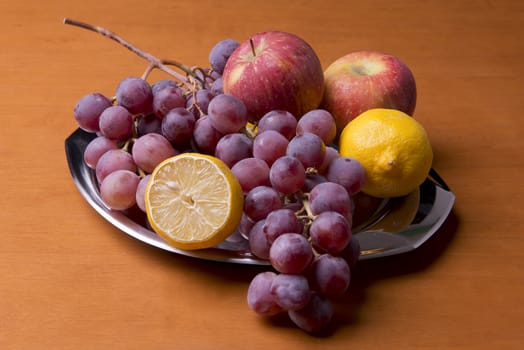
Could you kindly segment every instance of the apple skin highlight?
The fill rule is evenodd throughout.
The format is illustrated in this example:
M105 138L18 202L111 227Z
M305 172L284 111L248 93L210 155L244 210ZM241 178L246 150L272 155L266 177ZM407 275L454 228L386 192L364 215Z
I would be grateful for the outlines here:
M337 132L341 132L346 124L365 111L374 108L383 108L396 109L412 116L416 105L417 91L414 76L408 66L395 56L375 51L357 51L344 56L336 60L324 71L325 85L324 97L321 106L333 115L337 124Z

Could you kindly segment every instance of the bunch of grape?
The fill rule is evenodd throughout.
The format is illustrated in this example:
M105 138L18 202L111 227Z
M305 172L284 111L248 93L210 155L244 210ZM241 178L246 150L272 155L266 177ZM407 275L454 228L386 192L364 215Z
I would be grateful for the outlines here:
M358 260L360 249L357 239L353 239L352 231L353 195L359 192L365 180L365 170L356 160L340 156L335 148L328 146L336 135L333 117L326 110L313 110L297 119L285 111L271 111L258 122L258 131L252 142L252 154L236 162L231 168L245 192L244 217L238 229L248 240L252 254L261 259L268 259L276 272L264 272L254 277L248 289L248 306L257 313L267 315L286 312L296 325L309 332L321 330L331 319L333 310L331 300L344 294L350 285L350 269Z
M85 163L95 171L102 199L109 208L116 210L126 210L136 205L145 212L144 191L150 174L160 162L181 152L190 151L213 154L219 141L230 131L240 131L240 126L245 124L247 115L243 115L241 120L226 122L214 120L215 115L208 116L208 107L213 99L222 94L221 75L225 62L238 43L230 39L219 42L210 53L211 69L194 68L183 81L164 79L150 85L145 78L127 77L117 85L115 97L110 98L101 93L90 93L79 100L74 111L74 116L80 128L97 135L86 147L84 155ZM213 107L227 114L229 101L218 98L213 103ZM223 141L219 147L219 152L225 148Z
M353 196L360 191L365 179L364 169L356 160L341 156L332 145L336 135L336 125L330 113L319 108L299 117L282 110L273 110L257 121L251 120L243 102L234 96L222 92L221 75L228 58L239 44L235 40L227 39L216 44L209 53L210 68L184 69L188 75L182 80L165 79L150 85L145 76L124 78L117 87L115 97L109 98L100 93L90 93L79 100L74 111L74 116L80 128L98 135L85 147L84 162L95 171L103 201L110 209L123 210L136 206L145 212L144 191L151 172L164 160L182 152L197 152L214 155L229 166L243 189L245 197L242 221L235 232L248 240L251 253L260 259L268 260L275 270L258 274L249 285L247 299L249 307L258 314L269 315L286 312L294 323L308 332L318 331L329 323L333 314L332 300L345 293L350 283L350 268L357 262L360 252L358 242L352 235Z

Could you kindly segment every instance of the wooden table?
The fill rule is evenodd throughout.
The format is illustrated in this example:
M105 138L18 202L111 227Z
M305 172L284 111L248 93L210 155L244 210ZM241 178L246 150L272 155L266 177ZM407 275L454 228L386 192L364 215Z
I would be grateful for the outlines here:
M0 287L0 349L317 349L506 349L520 349L524 341L524 228L523 201L524 143L523 94L524 64L524 4L520 1L290 1L98 1L27 0L20 2L1 2L0 40L1 192ZM241 41L259 30L278 29L299 34L315 48L324 66L352 50L371 49L392 53L408 63L416 76L419 94L415 116L427 129L435 150L435 166L458 197L452 213L435 237L416 251L405 255L362 263L354 273L351 291L337 307L333 331L322 337L310 336L282 320L271 322L252 314L245 301L249 280L263 268L210 262L178 256L146 245L122 233L97 214L80 195L71 178L64 154L64 141L76 128L72 112L78 98L94 90L112 95L120 78L142 74L146 62L114 43L95 34L61 24L65 16L107 27L146 51L192 65L206 66L209 49L219 40L230 37Z

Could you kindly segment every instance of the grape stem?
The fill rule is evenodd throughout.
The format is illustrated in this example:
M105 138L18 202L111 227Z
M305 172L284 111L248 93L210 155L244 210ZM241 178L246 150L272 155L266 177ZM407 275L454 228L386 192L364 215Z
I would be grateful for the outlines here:
M299 196L301 199L303 207L306 212L307 216L311 219L314 219L315 217L309 205L309 201L308 194L301 191L299 191Z
M179 62L174 60L162 60L138 48L111 31L102 27L89 24L68 18L64 18L63 24L65 24L74 26L89 30L100 34L118 43L137 55L142 58L148 61L149 65L146 69L142 76L142 79L146 79L153 69L158 69L174 77L184 84L191 88L190 83L188 82L186 77L168 66L174 66L181 70L194 79L199 81L203 87L206 81L197 75L194 70Z
M255 122L254 124L248 125L245 126L242 130L243 133L247 136L252 139L254 139L257 133L256 128L257 130L257 126Z
M297 219L302 223L304 230L304 235L309 238L309 229L312 223L316 216L313 213L310 207L308 198L308 194L302 191L298 191L297 194L302 205L302 206L299 210L295 212Z

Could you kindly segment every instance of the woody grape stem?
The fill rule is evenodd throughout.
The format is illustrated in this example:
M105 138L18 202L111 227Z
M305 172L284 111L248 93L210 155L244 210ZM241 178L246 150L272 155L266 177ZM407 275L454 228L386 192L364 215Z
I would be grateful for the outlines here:
M175 66L193 78L199 81L203 87L204 81L194 73L194 71L188 67L174 60L162 60L136 47L113 32L102 27L89 24L68 18L64 18L64 24L66 24L78 27L98 33L114 41L123 46L140 57L148 61L149 65L141 77L145 80L151 71L156 68L161 70L166 73L171 75L189 87L191 87L185 76L170 68L169 66Z

